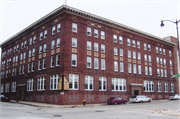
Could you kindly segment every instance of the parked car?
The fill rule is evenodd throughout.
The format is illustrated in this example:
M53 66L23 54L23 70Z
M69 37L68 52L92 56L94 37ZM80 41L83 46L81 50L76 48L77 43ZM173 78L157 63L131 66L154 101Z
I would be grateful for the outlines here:
M107 100L107 104L115 104L116 105L122 103L126 104L127 102L127 100L122 99L124 98L118 97L112 97Z
M7 97L3 95L0 95L0 98L2 102L10 102L10 99Z
M176 94L172 94L169 98L169 100L179 100L180 99L180 95Z
M131 96L129 100L129 102L142 102L140 103L147 102L151 102L152 100L152 98L150 98L144 95L139 95L135 96Z

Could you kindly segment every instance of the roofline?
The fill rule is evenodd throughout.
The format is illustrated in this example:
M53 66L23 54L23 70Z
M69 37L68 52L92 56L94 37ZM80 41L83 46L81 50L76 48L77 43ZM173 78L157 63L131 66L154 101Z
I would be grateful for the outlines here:
M92 14L75 8L65 5L63 5L59 7L43 17L33 23L27 27L17 33L3 42L3 43L0 44L0 48L1 47L7 43L8 42L15 38L19 35L23 33L29 29L34 27L36 25L44 20L50 16L61 10L63 11L63 10L76 14L86 17L96 20L99 20L101 22L106 23L115 27L125 30L129 32L135 33L139 35L141 35L145 37L152 38L150 39L154 40L158 42L161 42L171 46L178 45L174 43L169 41L163 40L163 38L158 37L154 35L147 33L131 27L125 25L108 19Z

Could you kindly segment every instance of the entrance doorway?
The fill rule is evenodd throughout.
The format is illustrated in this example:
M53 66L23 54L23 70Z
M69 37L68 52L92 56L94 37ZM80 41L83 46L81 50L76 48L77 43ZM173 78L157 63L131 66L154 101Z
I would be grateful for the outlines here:
M134 95L139 95L139 90L134 90Z
M22 100L22 90L20 89L18 93L18 100Z

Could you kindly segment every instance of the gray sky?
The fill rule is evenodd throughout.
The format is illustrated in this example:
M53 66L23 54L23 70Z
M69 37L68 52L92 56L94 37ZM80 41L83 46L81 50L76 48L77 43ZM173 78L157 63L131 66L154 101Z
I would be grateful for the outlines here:
M109 19L117 22L134 28L148 33L162 38L168 36L177 36L176 29L176 25L172 23L168 22L164 22L165 25L162 29L160 26L161 20L167 19L170 20L175 21L176 19L180 20L180 0L158 0L160 1L154 0L149 1L147 0L140 1L134 0L96 0L67 0L67 5L87 12ZM1 25L0 40L0 44L23 29L50 12L64 4L65 4L65 0L8 0L1 0L1 17L0 21ZM180 21L179 23L179 31L180 29Z

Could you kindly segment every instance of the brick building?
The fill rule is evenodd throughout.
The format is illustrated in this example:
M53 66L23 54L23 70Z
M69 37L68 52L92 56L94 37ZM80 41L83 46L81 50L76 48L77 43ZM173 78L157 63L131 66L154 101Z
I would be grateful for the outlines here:
M6 95L13 99L18 99L22 100L40 102L60 104L81 104L84 99L85 99L87 103L99 103L106 102L107 99L112 96L120 96L128 100L131 95L143 94L155 99L166 99L173 93L179 93L178 78L172 78L173 73L177 75L177 39L173 37L168 37L164 39L155 36L124 25L74 8L63 5L24 29L1 44L2 51L1 80L1 93Z

